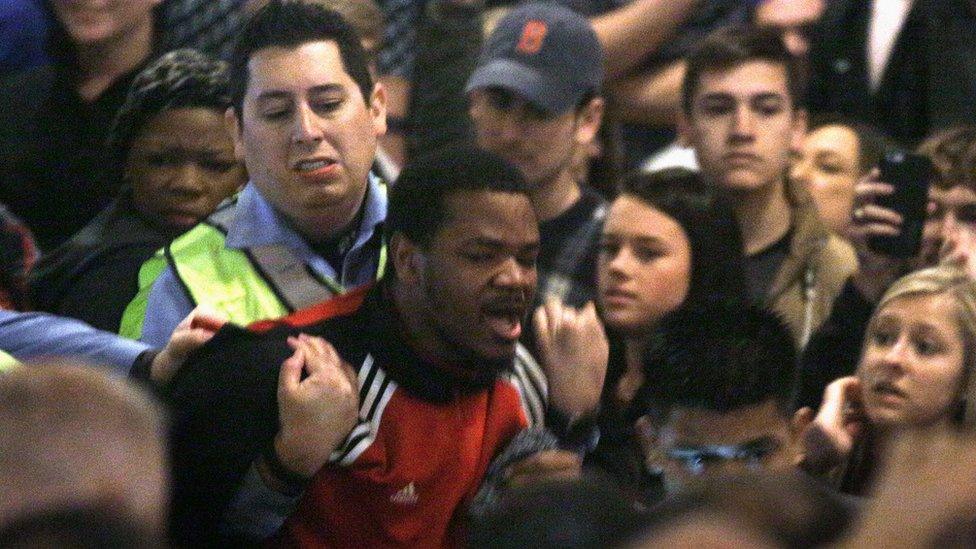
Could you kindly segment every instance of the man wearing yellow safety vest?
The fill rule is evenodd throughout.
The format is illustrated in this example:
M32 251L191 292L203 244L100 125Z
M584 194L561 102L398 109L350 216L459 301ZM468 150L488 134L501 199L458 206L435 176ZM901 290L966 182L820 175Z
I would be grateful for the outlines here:
M307 20L281 21L281 29L261 35L242 36L232 59L231 85L233 105L225 117L235 142L235 151L247 167L251 179L237 197L159 252L140 269L140 292L124 313L120 333L161 347L177 325L196 305L205 305L239 325L284 315L376 279L383 272L385 253L381 227L388 206L384 186L370 172L378 137L386 132L386 94L381 85L373 83L362 47L352 30L337 15L328 12L329 25L309 25Z

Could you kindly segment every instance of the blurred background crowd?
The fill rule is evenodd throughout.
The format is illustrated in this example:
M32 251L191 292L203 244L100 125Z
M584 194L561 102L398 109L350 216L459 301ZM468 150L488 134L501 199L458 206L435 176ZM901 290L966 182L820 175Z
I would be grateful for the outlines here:
M0 547L139 547L215 545L558 547L655 546L972 546L976 540L976 3L969 0L558 0L546 3L499 0L0 0ZM916 181L897 180L907 159L923 163Z

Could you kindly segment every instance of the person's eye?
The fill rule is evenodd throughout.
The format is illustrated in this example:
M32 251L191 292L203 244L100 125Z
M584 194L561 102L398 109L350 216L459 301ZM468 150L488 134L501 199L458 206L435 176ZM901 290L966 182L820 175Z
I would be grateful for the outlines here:
M970 224L976 224L976 205L967 205L957 209L956 213L956 217L959 222Z
M495 258L494 254L489 252L475 251L470 252L466 252L462 253L462 257L467 260L474 263L482 264L489 263L493 262Z
M606 259L611 259L617 256L619 252L620 248L619 243L613 242L601 242L600 247L600 254Z
M821 164L820 167L821 171L828 174L835 175L839 174L844 170L839 165L831 164Z
M545 121L551 119L552 117L549 113L534 105L528 104L525 108L524 112L526 120L535 121Z
M768 117L775 116L782 112L782 106L775 104L762 104L757 107L758 113L764 116Z
M225 173L233 169L237 166L237 163L233 161L211 160L200 161L201 167L209 171L221 173Z
M147 154L144 158L148 164L154 167L160 168L177 166L180 162L180 159L173 155L161 153Z
M638 245L633 248L634 257L640 261L646 263L662 256L663 254L659 249L647 246L640 246Z
M914 343L915 349L920 356L933 356L940 353L943 347L938 341L930 338L919 338Z
M708 116L714 117L726 115L732 111L732 105L724 103L707 103L702 106L703 113Z
M260 112L261 119L262 118L269 121L279 121L287 119L290 115L291 109L287 107L275 107L265 109Z
M319 113L331 113L337 111L343 104L343 100L334 98L330 99L324 99L318 100L312 103L312 109Z
M876 330L870 333L870 339L872 343L878 346L886 347L894 344L897 338L895 332L887 330Z
M535 267L537 260L537 252L518 255L516 259L521 266L528 268Z

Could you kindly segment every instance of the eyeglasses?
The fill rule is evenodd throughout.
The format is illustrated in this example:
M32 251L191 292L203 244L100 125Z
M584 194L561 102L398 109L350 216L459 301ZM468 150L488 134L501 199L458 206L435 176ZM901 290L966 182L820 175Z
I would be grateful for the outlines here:
M781 445L780 441L772 437L766 436L742 444L730 445L676 446L665 451L666 458L679 462L688 472L697 475L703 474L709 466L732 461L744 461L750 469L757 470L761 468L762 463L765 458L779 449Z

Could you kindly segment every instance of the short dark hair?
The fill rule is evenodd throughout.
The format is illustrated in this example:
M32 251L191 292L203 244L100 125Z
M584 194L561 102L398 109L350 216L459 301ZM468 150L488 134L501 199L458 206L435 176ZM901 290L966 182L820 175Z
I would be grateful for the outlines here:
M775 401L784 414L788 413L796 355L794 341L784 323L772 313L756 306L717 300L694 307L682 308L665 318L660 325L657 340L653 342L644 357L645 382L636 404L663 414L676 407L692 408L724 413L746 406Z
M947 189L959 185L963 185L970 189L976 191L976 126L965 125L948 129L934 134L925 139L918 147L918 152L930 158L939 176L934 183L938 188Z
M865 174L877 165L887 152L902 148L897 141L883 133L870 124L857 120L847 115L834 113L818 113L810 117L808 125L808 133L827 126L840 126L850 129L858 138L858 165L860 174Z
M497 155L465 144L450 147L413 160L402 170L396 183L390 191L388 213L385 227L388 239L398 232L422 248L427 248L436 233L445 222L448 214L445 203L448 196L461 191L484 191L521 194L528 195L528 187L520 171Z
M21 547L102 548L119 548L123 547L147 549L161 548L165 546L164 541L157 533L147 530L125 516L120 516L109 509L82 506L48 510L41 510L35 514L27 515L0 527L0 547Z
M730 204L713 186L706 185L697 173L682 168L670 168L651 173L637 172L624 176L619 185L619 195L630 195L674 219L688 238L691 255L691 270L688 296L685 301L686 306L694 306L706 299L744 300L746 295L743 246L739 227Z
M193 49L178 49L164 55L152 63L136 76L129 88L125 101L118 111L107 138L107 144L112 164L112 174L121 177L131 143L146 124L155 116L163 111L180 108L210 108L221 114L230 106L229 73L227 63L209 57Z
M805 100L803 77L799 62L789 51L784 44L780 30L771 28L744 26L731 26L721 28L711 33L697 45L687 57L687 67L681 90L682 109L687 116L692 112L693 99L699 85L702 74L711 71L727 70L750 61L765 61L783 66L786 70L788 91L794 108L802 107Z
M373 90L373 81L368 68L367 56L355 31L339 14L320 5L294 0L271 0L252 15L244 25L231 57L231 93L233 105L240 121L243 101L249 81L248 62L255 52L270 47L295 48L309 42L324 41L334 41L337 45L344 68L360 89L364 101L368 104Z

